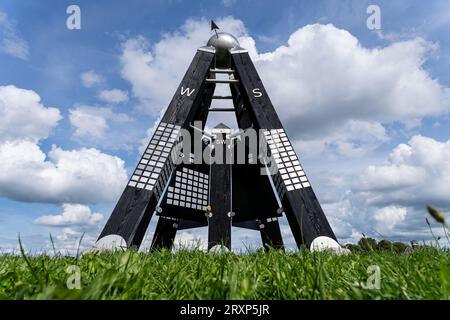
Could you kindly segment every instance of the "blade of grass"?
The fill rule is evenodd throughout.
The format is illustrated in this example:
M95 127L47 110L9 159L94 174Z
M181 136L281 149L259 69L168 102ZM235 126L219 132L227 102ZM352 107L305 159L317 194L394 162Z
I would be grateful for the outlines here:
M21 254L22 257L26 263L33 277L40 283L42 283L37 275L36 271L32 265L25 252L23 247L21 239L20 234L18 235L19 247Z

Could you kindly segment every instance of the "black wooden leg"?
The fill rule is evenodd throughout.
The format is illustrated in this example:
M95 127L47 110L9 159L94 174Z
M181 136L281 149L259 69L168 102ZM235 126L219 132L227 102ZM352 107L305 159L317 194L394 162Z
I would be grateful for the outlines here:
M229 155L227 145L218 143L213 150L213 156L221 162L211 164L211 171L210 178L211 184L210 193L211 215L208 220L208 250L217 245L222 245L231 250L231 235L232 217L230 216L231 210L231 164L227 164L227 158ZM216 141L226 141L226 133L217 133Z
M279 225L278 220L274 217L275 221L264 222L260 224L260 231L263 244L266 251L271 249L284 250L284 245Z
M151 250L160 250L164 248L168 249L172 248L176 234L177 230L177 222L171 219L167 219L163 217L160 217L157 224L152 242L151 246Z
M213 204L212 209L211 216L208 220L208 250L217 245L222 245L231 250L231 227L232 221L229 215L231 210L230 195L230 165L223 164L219 165L213 164L211 170L211 189L210 196L211 204Z

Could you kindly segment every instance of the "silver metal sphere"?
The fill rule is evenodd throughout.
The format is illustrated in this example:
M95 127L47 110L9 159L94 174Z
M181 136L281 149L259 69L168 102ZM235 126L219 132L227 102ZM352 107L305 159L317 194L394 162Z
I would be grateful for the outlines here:
M209 40L207 44L208 47L215 47L215 54L216 68L223 69L230 68L231 60L230 50L240 48L240 45L237 39L233 35L224 32L220 32L220 33L213 35Z
M228 50L227 51L234 48L240 47L239 43L236 37L228 33L222 32L221 32L216 35L213 35L208 41L207 46L211 46L217 48L215 49L220 51L224 50Z

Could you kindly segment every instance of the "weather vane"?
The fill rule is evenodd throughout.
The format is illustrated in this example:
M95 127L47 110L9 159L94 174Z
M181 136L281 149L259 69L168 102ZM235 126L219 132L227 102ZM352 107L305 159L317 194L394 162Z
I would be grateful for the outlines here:
M219 36L217 30L220 29L217 25L212 19L211 22L211 31L214 31L218 39Z

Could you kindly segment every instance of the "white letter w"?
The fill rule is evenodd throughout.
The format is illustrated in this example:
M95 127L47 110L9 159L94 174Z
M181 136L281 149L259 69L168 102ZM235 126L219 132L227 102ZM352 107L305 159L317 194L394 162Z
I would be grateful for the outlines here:
M184 89L183 85L181 88L181 95L185 95L187 91L187 96L190 96L194 91L195 93L195 89L192 89L192 91L188 88Z

